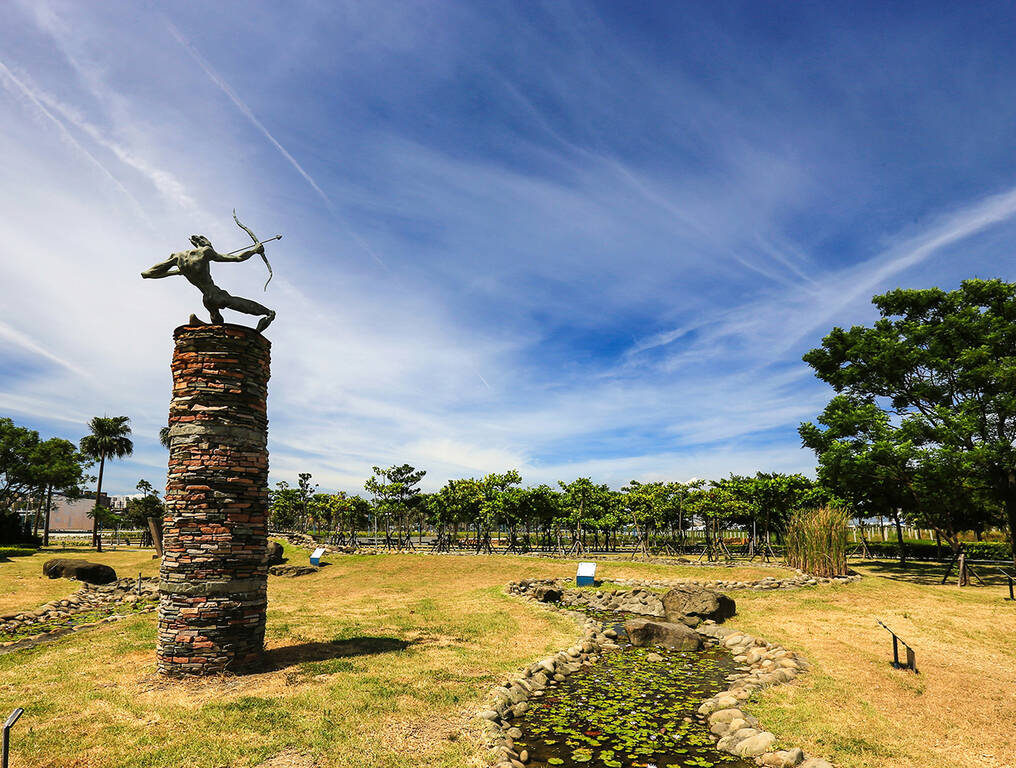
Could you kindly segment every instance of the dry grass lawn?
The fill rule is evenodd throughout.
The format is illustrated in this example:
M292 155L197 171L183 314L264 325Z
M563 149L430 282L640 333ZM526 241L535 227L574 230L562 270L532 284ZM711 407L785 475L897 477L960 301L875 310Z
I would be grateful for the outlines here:
M110 565L115 569L119 577L136 577L140 571L145 576L155 576L158 572L158 560L152 558L152 550L142 550L121 548L100 553L81 547L51 547L31 556L15 557L0 563L0 616L27 609L33 609L46 602L65 597L78 589L81 585L73 581L62 579L51 580L42 576L42 566L45 561L54 558L66 558L85 559Z
M530 558L393 555L334 557L320 573L295 579L270 578L267 669L259 673L197 681L171 682L154 675L154 616L137 616L0 658L0 714L22 705L27 713L16 727L12 766L34 766L262 766L266 768L458 766L482 764L483 752L469 733L487 691L513 671L574 641L575 625L556 614L507 597L501 588L513 578L574 575L574 562ZM784 741L832 758L840 767L1016 767L1016 654L1011 641L1016 605L1002 601L1002 586L963 589L933 584L919 573L900 578L871 566L860 584L774 593L735 593L740 611L733 624L806 654L815 669L799 683L765 693L752 707ZM74 583L42 579L41 564L49 553L0 564L0 611L31 607L74 590ZM601 577L750 579L775 573L769 568L712 569L611 562L600 565ZM918 649L919 677L888 668L889 636L873 623L878 615ZM149 552L115 552L95 557L131 575L156 572ZM307 553L286 547L298 563Z
M958 588L954 582L941 586L943 566L911 565L905 570L878 562L856 567L867 578L847 587L737 596L738 614L731 624L801 652L813 663L813 673L803 676L798 684L770 689L751 710L786 743L829 758L840 768L1013 768L1016 764L1016 603L1004 600L1008 593L1000 578L986 579L988 586ZM890 635L874 622L879 618L915 649L919 675L891 668L892 646Z

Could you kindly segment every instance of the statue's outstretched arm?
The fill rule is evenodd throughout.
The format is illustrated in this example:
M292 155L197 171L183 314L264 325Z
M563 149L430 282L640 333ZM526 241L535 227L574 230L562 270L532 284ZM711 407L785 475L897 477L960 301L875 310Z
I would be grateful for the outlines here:
M210 260L218 262L240 262L245 261L255 255L263 253L264 249L262 244L248 250L233 254L222 254L212 251L209 255Z
M142 277L148 279L157 279L172 276L181 275L179 269L172 271L172 269L176 264L176 258L171 256L170 258L153 266L141 273Z

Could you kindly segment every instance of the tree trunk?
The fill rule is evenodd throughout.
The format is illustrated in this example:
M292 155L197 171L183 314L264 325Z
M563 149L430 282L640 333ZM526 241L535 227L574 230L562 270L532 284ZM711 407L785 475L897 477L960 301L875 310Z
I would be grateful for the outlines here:
M898 509L893 509L893 516L897 533L897 537L900 551L899 554L899 560L901 565L906 566L906 560L904 546L904 540Z
M148 517L147 521L150 532L152 536L153 546L156 551L156 555L161 558L163 554L162 550L161 531L154 517Z
M49 546L50 519L51 505L53 487L50 483L47 488L47 496L44 523L43 546Z
M100 465L97 483L96 497L95 504L93 511L93 523L92 546L101 552L101 539L99 535L99 508L100 504L103 479L105 455L100 455Z
M44 490L40 487L39 491L38 504L34 518L33 527L33 537L38 537L39 528L41 523L42 512L45 496Z
M1011 553L1014 565L1016 565L1016 476L1010 474L1008 492L1005 498L1004 504L1009 530L1009 540L1011 548Z

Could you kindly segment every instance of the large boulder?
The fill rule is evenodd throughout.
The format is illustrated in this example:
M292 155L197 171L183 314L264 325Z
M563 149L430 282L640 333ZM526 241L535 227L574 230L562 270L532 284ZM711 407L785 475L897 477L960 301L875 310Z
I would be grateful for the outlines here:
M274 565L282 564L285 559L283 553L284 552L283 547L280 543L273 541L269 541L267 545L267 559L266 561L269 566Z
M550 586L538 586L535 589L533 594L537 600L544 602L559 602L562 597L562 590L556 587Z
M295 577L315 573L320 569L313 566L286 564L277 564L269 567L268 571L270 575L290 577Z
M702 645L701 637L693 630L684 624L673 623L646 619L634 619L627 621L624 625L631 643L636 646L660 645L669 648L684 650L699 650Z
M678 585L662 595L661 600L667 621L680 622L694 626L703 620L710 619L720 623L736 614L736 602L726 595L704 587L693 585Z
M64 578L73 579L91 584L107 584L118 580L115 570L107 565L76 559L58 558L46 561L43 566L43 572L49 579Z

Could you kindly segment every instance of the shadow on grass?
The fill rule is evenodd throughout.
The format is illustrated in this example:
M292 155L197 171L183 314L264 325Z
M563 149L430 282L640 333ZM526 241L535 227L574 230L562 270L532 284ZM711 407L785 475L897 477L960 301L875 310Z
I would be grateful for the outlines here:
M375 637L365 636L330 642L312 642L274 648L266 651L255 672L273 671L310 662L318 662L341 658L374 655L404 650L411 645L410 641L389 637Z
M879 560L868 560L856 563L872 574L899 581L928 586L941 585L948 567L948 563L909 562L904 566L897 561ZM971 587L1004 587L1007 596L1008 579L996 566L973 564L974 572L981 582L972 574L970 578ZM958 575L958 568L954 564L945 583L956 585ZM1016 574L1016 569L1011 566L1002 566L1007 572Z

